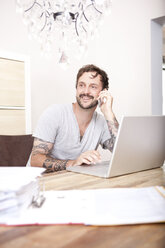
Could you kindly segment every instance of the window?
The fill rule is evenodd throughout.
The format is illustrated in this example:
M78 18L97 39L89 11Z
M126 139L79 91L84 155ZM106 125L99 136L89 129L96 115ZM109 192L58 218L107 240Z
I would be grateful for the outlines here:
M30 88L29 81L30 83L29 76L29 61L28 57L24 56L13 55L9 54L4 56L0 52L0 135L19 135L24 134L31 133L31 129L30 106Z

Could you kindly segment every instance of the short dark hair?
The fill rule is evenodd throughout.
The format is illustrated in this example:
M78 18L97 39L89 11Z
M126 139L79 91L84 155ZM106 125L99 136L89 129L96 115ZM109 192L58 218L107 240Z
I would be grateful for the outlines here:
M77 88L78 81L79 79L83 74L83 73L88 72L95 72L97 73L93 76L96 77L99 75L101 76L101 81L103 84L103 89L107 89L108 91L109 85L109 79L107 73L98 67L92 64L88 64L90 65L86 65L79 69L78 74L77 72L76 88Z

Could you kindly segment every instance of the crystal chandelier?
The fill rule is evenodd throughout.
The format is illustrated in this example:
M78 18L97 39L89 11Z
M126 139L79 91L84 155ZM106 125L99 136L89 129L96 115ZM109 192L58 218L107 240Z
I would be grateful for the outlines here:
M37 39L41 45L41 48L44 54L51 54L51 48L52 44L58 40L59 54L59 63L68 63L71 58L75 57L79 58L83 55L87 48L88 41L98 30L99 25L103 19L104 15L109 11L111 4L111 0L16 0L16 6L18 12L22 13L23 21L27 25L29 34L31 38Z

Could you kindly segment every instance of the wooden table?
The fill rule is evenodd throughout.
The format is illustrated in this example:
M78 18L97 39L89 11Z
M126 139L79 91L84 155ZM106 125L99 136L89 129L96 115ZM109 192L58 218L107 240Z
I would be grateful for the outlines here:
M165 223L160 224L150 224L136 225L100 227L94 226L72 225L33 226L11 227L0 227L0 248L34 248L44 248L48 247L59 248L57 247L66 248L89 248L135 248L165 248ZM150 170L109 179L104 179L65 171L54 173L45 174L41 180L45 182L45 186L46 190L87 189L122 187L144 187L148 186L161 185L165 186L165 172L162 168Z

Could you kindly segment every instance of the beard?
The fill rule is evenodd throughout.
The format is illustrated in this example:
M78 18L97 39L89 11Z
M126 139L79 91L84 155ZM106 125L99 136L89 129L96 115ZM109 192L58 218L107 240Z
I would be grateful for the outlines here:
M99 101L95 100L87 106L83 106L83 104L81 102L81 98L85 96L90 97L88 98L94 99L94 97L87 94L80 94L79 97L76 97L77 101L77 102L82 109L89 109L93 108L97 106L98 102Z

